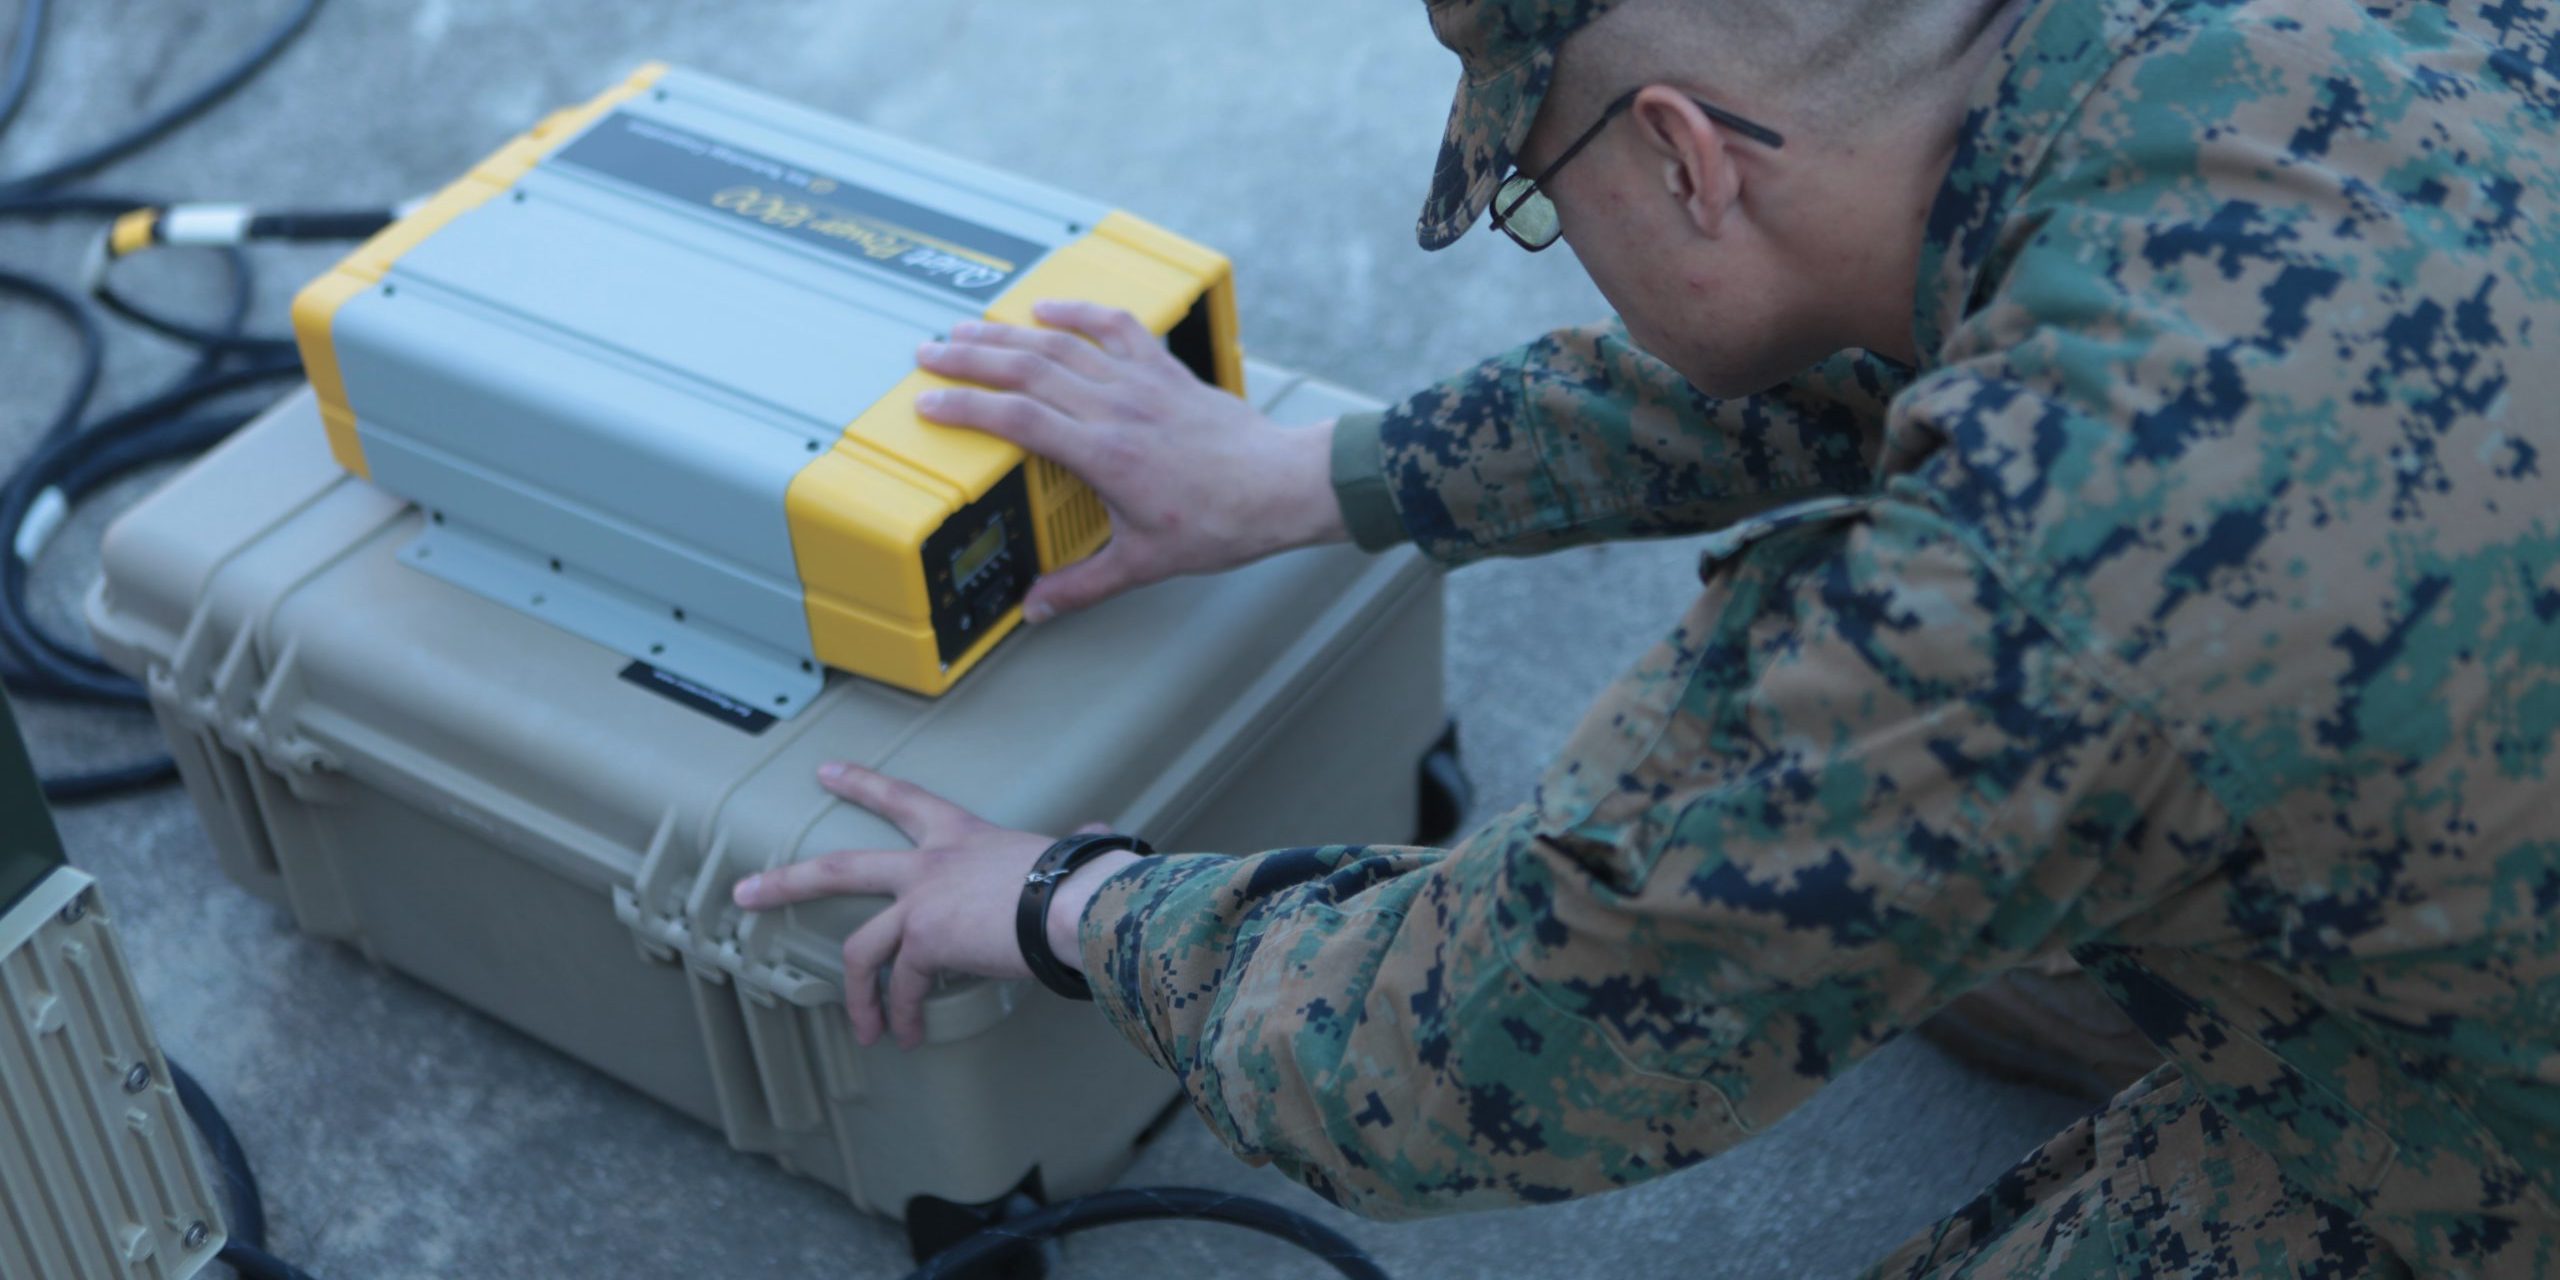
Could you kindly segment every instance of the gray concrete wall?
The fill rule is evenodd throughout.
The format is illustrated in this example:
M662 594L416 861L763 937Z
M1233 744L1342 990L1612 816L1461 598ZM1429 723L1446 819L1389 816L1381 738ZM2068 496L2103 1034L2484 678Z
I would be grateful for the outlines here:
M1380 395L1393 395L1551 327L1605 314L1565 251L1530 257L1483 232L1436 256L1415 249L1411 231L1457 71L1411 4L1322 0L1255 6L1161 0L896 4L873 0L419 0L331 0L304 42L219 113L93 184L159 196L293 205L382 203L432 188L553 106L582 99L649 57L686 63L1120 205L1228 251L1238 263L1244 333L1256 353ZM194 813L175 790L64 814L74 859L101 876L165 1041L224 1102L267 1182L276 1248L324 1277L533 1276L887 1277L903 1270L899 1233L539 1045L342 949L298 937L285 917L221 881ZM1153 1144L1130 1181L1221 1186L1320 1211L1403 1275L1784 1276L1844 1274L1929 1223L2081 1108L2071 1101L1987 1082L1909 1040L1888 1048L1773 1132L1704 1167L1633 1191L1567 1206L1389 1227L1349 1220L1273 1174L1242 1168L1186 1115ZM1694 588L1692 549L1677 543L1617 546L1471 569L1452 578L1451 691L1488 812L1517 801L1594 692L1677 616ZM222 62L288 6L281 0L82 0L58 5L38 96L0 147L0 174L21 170L168 99ZM1318 1268L1261 1238L1209 1227L1126 1227L1075 1244L1070 1275L1310 1275ZM66 377L67 342L29 308L0 305L0 459L21 456ZM37 705L24 714L40 760L57 767L115 759L153 745L141 717ZM41 607L63 627L92 569L97 527L143 480L85 511L40 565ZM90 223L0 227L0 261L68 281ZM167 253L129 268L134 292L202 305L214 280L208 262ZM129 399L180 363L168 345L118 331L109 399ZM281 330L284 300L325 254L264 250L260 324Z

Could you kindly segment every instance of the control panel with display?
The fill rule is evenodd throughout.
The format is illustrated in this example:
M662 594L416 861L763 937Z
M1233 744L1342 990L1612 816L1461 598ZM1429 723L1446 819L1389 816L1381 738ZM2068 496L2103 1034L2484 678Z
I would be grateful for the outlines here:
M1027 483L1023 470L1017 466L980 499L950 517L923 545L923 558L940 658L946 665L965 652L1022 600L1037 572L1039 557L1034 541Z

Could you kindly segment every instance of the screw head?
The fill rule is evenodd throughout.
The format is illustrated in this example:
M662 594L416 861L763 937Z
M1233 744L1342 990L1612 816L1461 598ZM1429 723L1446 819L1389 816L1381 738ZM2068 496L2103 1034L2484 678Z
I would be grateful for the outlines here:
M136 1062L128 1071L124 1079L124 1090L129 1094L138 1094L150 1086L153 1074L147 1062Z
M76 924L84 918L87 911L87 895L84 893L75 897L60 910L59 919L66 924Z
M183 1236L183 1247L189 1250L194 1250L202 1247L210 1237L209 1225L202 1221L196 1221L189 1226Z

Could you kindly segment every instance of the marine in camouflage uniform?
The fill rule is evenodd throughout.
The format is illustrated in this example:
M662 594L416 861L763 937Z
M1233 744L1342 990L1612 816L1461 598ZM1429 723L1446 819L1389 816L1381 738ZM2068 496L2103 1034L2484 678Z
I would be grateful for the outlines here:
M2068 953L2124 1006L2170 1061L1882 1266L1881 1274L2520 1275L2560 1271L2560 462L2553 425L2560 337L2560 12L2543 2L2032 2L1976 92L1929 228L1918 293L1919 369L1849 354L1754 398L1710 401L1607 327L1558 333L1337 431L1337 490L1364 545L1410 539L1448 565L1620 536L1709 532L1696 603L1588 717L1528 802L1449 851L1351 846L1147 860L1111 879L1084 919L1083 955L1108 1015L1168 1070L1227 1144L1376 1216L1552 1201L1686 1168L1764 1128L1883 1041L1993 974ZM1598 3L1465 0L1433 9L1445 37L1537 14L1570 30ZM1456 130L1448 170L1503 169L1507 143ZM1482 206L1483 184L1436 204L1424 238L1446 241ZM1553 61L1514 64L1533 102Z

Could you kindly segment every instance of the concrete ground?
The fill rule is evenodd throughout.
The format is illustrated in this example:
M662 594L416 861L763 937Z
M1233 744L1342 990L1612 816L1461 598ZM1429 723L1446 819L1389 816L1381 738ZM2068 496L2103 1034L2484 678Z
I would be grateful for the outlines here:
M380 203L431 188L552 106L583 98L649 57L685 63L1121 205L1228 251L1238 263L1245 337L1258 355L1389 396L1551 327L1605 313L1566 252L1532 258L1482 232L1439 256L1417 251L1411 232L1457 69L1411 5L1335 0L1256 6L1153 0L1087 5L1005 0L919 5L870 0L331 0L305 39L245 93L200 124L92 185L166 196L290 205ZM904 1270L900 1234L653 1103L427 989L294 932L286 916L223 882L192 808L172 790L62 814L73 858L102 878L164 1042L222 1098L267 1183L275 1248L323 1277L528 1276L890 1277ZM1270 1196L1338 1223L1398 1275L1722 1276L1843 1275L1925 1226L2081 1109L2075 1101L1988 1081L1909 1039L1886 1049L1774 1131L1689 1174L1568 1206L1393 1226L1350 1220L1273 1174L1243 1168L1185 1115L1150 1146L1128 1181L1206 1185ZM1471 569L1450 579L1450 689L1487 813L1518 800L1592 695L1675 616L1694 587L1688 546L1619 545ZM0 175L22 170L182 92L288 7L286 0L94 0L57 7L38 95L0 147ZM1072 1245L1067 1275L1314 1275L1318 1266L1262 1238L1214 1227L1125 1227ZM64 383L68 343L28 307L0 310L0 458L20 456ZM23 708L38 758L56 769L131 755L154 742L143 717L40 705ZM39 568L43 608L63 626L93 567L96 531L127 490L83 513ZM91 224L0 225L0 262L68 282ZM129 399L177 364L166 344L117 332L109 398ZM175 303L207 297L207 263L166 255L132 266L130 288ZM276 330L289 289L323 261L312 253L262 251L261 324Z

